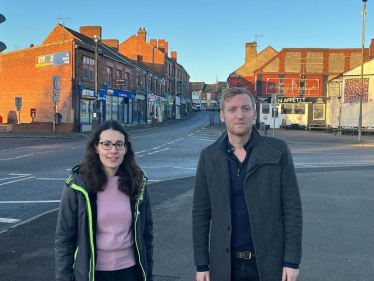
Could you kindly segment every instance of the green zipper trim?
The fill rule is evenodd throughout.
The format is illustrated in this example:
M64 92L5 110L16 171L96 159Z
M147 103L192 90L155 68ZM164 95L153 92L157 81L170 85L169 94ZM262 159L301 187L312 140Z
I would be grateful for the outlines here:
M138 255L139 263L144 277L144 281L148 280L147 279L146 274L144 270L144 268L141 262L140 252L139 249L137 239L137 227L138 215L140 214L139 209L139 204L140 200L143 200L144 189L146 184L146 176L147 176L144 170L142 170L143 172L143 182L142 182L140 195L138 197L136 205L136 209L135 224L135 243Z
M75 263L77 255L79 250L79 245L76 249L74 256L73 270L75 267Z
M81 191L85 196L87 203L88 214L89 222L89 231L92 255L92 257L90 263L90 268L89 277L92 273L92 281L94 281L94 279L95 257L94 245L93 236L93 232L92 213L91 206L88 194L86 190L85 190L81 187L73 183L71 187L76 190Z

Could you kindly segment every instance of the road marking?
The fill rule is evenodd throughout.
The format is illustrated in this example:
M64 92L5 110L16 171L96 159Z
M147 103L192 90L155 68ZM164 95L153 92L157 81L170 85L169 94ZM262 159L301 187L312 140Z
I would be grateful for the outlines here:
M0 186L3 185L9 184L12 183L21 181L29 179L35 178L35 176L31 176L33 177L24 178L17 180L4 183L0 184Z
M20 178L20 176L17 176L16 177L6 178L4 178L0 179L0 181L4 180L15 179ZM21 177L25 177L23 176L21 176Z
M0 218L0 223L15 223L19 221L21 220L19 219L12 219L4 218Z
M159 182L161 180L148 180L148 182Z
M0 201L0 204L24 204L41 203L58 203L61 201L59 200L41 200L37 201Z
M171 148L167 148L157 151L148 153L148 155L150 155L161 152L169 150Z
M32 174L22 174L21 174L12 173L8 175L12 176L29 176Z
M66 181L66 178L36 178L34 179L41 180L57 180Z
M215 140L217 139L207 139L199 138L191 137L191 139L196 140L206 141L210 141L210 142Z

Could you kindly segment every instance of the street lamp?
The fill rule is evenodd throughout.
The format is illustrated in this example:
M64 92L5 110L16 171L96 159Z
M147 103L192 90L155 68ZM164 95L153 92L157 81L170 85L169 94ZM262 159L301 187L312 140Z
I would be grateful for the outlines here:
M365 29L366 9L366 4L367 0L362 0L363 4L363 17L362 36L362 51L361 70L361 81L360 100L359 119L358 137L358 141L361 142L362 140L362 112L363 92L363 76L364 58L364 54L365 34Z
M99 101L98 84L98 42L100 42L101 38L96 35L94 35L95 47L95 80L94 78L95 84L95 100L93 108L93 113L92 128L93 130L97 128L101 122L101 114L99 106L100 105Z

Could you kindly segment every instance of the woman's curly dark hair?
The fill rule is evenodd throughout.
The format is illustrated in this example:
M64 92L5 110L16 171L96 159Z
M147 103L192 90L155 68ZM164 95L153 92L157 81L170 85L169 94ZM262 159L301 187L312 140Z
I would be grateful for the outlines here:
M114 120L109 120L100 124L92 133L87 143L86 152L83 162L80 166L79 172L83 177L85 182L90 189L91 192L96 192L103 191L107 183L108 179L98 154L95 148L98 144L100 140L100 136L103 131L110 129L120 132L125 136L125 142L127 150L122 163L121 163L115 176L119 176L119 190L130 196L133 196L139 194L143 178L143 173L142 171L136 162L134 152L128 134L120 123Z

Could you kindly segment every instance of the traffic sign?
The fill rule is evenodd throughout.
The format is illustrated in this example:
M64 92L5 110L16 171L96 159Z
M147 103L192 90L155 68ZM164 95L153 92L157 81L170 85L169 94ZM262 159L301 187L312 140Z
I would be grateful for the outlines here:
M53 102L59 102L60 100L60 96L54 95L53 98Z
M61 86L60 88L61 83L60 79L60 75L53 75L53 94L55 95L59 95L60 93L60 92Z
M31 118L35 118L36 116L36 109L32 108L31 109L31 113L30 111Z

